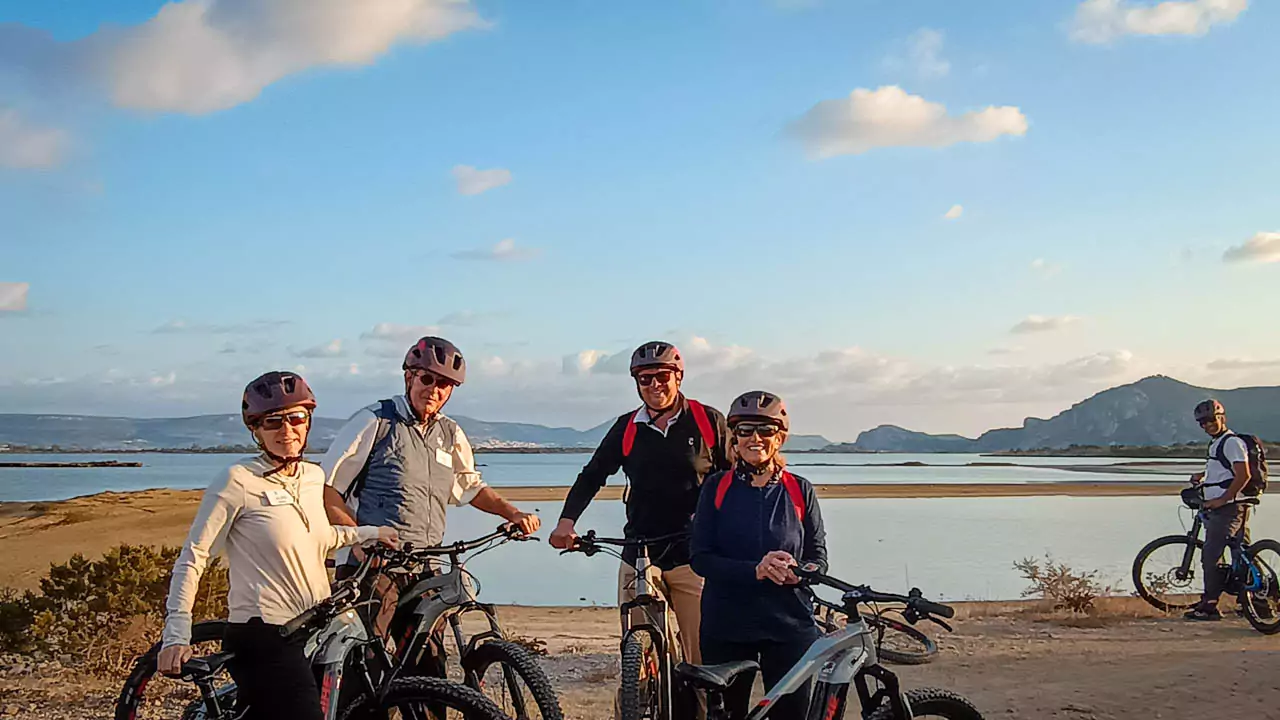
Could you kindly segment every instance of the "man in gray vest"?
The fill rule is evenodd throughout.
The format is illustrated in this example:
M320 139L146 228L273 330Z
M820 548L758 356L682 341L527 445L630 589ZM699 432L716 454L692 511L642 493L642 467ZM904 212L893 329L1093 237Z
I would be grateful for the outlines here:
M440 412L455 388L464 382L466 368L462 353L448 340L424 336L408 350L403 365L406 393L371 405L357 412L338 434L320 463L326 475L325 504L330 522L335 525L370 525L395 527L402 541L419 546L440 545L445 534L447 505L468 505L501 517L529 535L541 526L538 516L521 511L480 480L469 441L456 422Z

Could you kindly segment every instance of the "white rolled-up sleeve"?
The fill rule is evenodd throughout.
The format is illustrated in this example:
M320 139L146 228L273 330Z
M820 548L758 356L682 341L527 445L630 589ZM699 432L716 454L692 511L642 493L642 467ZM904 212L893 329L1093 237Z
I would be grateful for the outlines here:
M322 459L320 465L325 475L325 482L346 497L351 486L364 467L372 451L377 432L378 419L371 409L367 408L357 412L339 432Z
M469 441L460 426L455 429L452 457L455 480L451 499L454 505L460 506L470 504L476 496L486 485L476 467L473 450Z

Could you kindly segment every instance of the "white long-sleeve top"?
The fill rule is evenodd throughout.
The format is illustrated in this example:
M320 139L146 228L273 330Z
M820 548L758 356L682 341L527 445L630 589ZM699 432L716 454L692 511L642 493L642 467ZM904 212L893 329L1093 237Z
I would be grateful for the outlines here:
M175 565L166 606L167 613L162 646L190 644L191 613L201 577L212 555L225 550L229 572L229 621L242 623L258 616L268 624L284 624L329 596L330 588L324 560L333 549L377 539L379 528L332 526L327 520L323 500L324 474L318 465L300 462L297 474L291 477L279 473L264 477L275 465L260 457L244 459L234 465L207 488L188 537Z

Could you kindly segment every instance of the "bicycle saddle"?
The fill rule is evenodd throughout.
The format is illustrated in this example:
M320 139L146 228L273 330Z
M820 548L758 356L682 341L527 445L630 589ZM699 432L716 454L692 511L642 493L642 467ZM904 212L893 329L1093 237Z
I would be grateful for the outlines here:
M182 665L181 671L182 677L193 677L208 676L216 673L233 657L235 653L223 652L201 657L193 658Z
M754 674L759 668L758 663L754 661L737 661L713 665L693 665L681 662L675 669L675 675L699 689L725 691L734 680L744 673Z

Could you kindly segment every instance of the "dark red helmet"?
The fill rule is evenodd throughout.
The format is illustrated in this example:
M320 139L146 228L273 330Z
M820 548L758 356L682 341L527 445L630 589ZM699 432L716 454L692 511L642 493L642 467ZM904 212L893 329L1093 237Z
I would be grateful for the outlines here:
M1214 399L1208 399L1197 404L1194 410L1194 417L1197 422L1201 422L1217 415L1225 415L1225 410L1221 403Z
M684 362L679 350L672 344L659 341L652 341L642 345L633 352L630 362L630 374L634 375L641 370L649 368L669 368L678 372L684 372Z
M750 421L771 422L779 425L783 431L789 430L789 418L784 402L779 396L763 391L753 391L742 394L734 400L728 410L726 417L728 423L731 427L742 421Z
M466 363L459 349L449 341L438 337L428 336L422 338L407 351L402 369L420 369L428 371L452 381L456 385L464 384L466 373Z
M289 408L300 406L313 412L317 405L315 397L305 380L297 374L286 371L271 371L257 378L247 385L242 396L242 418L246 426L251 428L268 414Z

